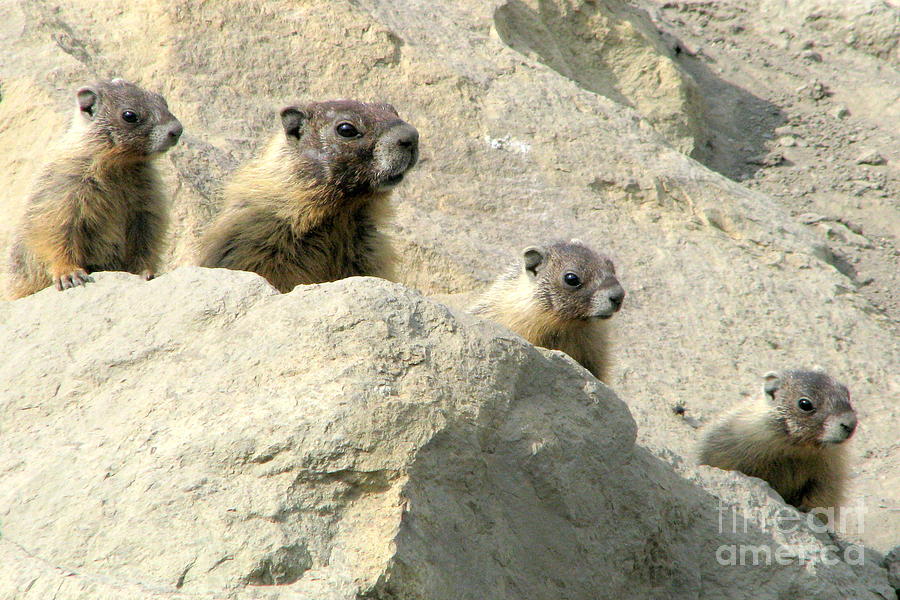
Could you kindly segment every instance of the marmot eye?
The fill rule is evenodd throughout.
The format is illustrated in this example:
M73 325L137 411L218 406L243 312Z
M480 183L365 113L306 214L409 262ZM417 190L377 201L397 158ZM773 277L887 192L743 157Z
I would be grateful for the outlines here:
M358 136L359 132L352 124L344 122L337 125L336 130L339 135L343 137L350 138Z
M565 284L571 287L577 287L581 285L581 280L575 273L569 272L563 276L563 280Z
M814 405L809 399L805 398L800 398L798 401L798 406L802 411L806 412L810 412L814 410Z
M138 116L134 111L127 110L122 113L122 119L129 123L136 123L138 120Z

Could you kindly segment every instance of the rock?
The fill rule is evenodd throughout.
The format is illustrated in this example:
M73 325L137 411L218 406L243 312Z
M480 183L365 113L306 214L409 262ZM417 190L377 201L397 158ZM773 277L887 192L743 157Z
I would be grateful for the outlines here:
M822 62L823 59L821 54L818 52L810 50L806 50L801 53L800 56L802 59L811 62Z
M798 216L799 220L804 224L810 225L813 224L828 220L828 217L820 214L814 213L805 213Z
M886 160L879 152L872 150L864 151L860 156L857 157L856 162L858 164L872 165L877 166L886 164Z
M635 443L635 422L617 395L562 353L536 349L502 328L451 311L400 285L363 277L300 288L281 296L255 274L188 267L146 283L131 275L99 273L94 284L62 293L50 289L11 305L0 325L0 345L18 348L17 360L0 364L0 514L4 515L0 555L0 596L79 598L309 598L536 599L618 597L698 597L712 590L754 589L754 597L878 598L888 590L887 571L873 561L857 565L858 547L834 546L758 480L705 467L691 468L671 452L666 463Z
M888 571L889 583L897 592L900 592L900 546L897 546L890 551L885 557L885 565Z
M785 158L782 152L773 151L768 153L751 157L745 160L747 163L766 167L773 167L781 165L785 163Z
M778 127L774 129L775 136L786 137L797 137L801 135L800 131L796 127L789 125L784 125Z
M777 141L778 145L786 147L792 147L797 145L797 140L792 136L787 135L780 137Z
M835 106L830 112L831 115L838 119L844 119L851 114L848 108L842 105Z
M824 99L832 95L831 91L825 84L818 80L814 80L797 88L797 92L802 95L806 96L816 101Z

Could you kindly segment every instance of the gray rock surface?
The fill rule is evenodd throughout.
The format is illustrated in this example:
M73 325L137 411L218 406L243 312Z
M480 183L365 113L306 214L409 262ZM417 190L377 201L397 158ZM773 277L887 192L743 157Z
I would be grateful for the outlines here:
M657 598L887 598L887 571L875 560L862 560L806 526L774 529L777 519L798 515L761 482L714 469L682 466L683 476L635 443L635 423L621 399L566 356L533 347L501 328L451 311L400 285L363 277L299 288L282 296L253 274L185 267L147 283L127 274L99 274L96 283L61 294L51 289L13 304L0 322L0 347L20 350L0 367L0 566L0 598L122 598L386 598L423 599L652 597ZM732 545L750 561L762 547L785 552L787 564L727 565Z

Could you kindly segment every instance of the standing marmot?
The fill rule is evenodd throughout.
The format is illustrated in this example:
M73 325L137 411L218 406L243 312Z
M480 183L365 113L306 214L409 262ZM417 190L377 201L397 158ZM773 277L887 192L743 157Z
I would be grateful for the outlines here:
M786 371L766 374L762 397L731 410L709 429L701 444L700 463L728 470L736 470L765 480L789 503L803 510L819 507L837 507L840 503L846 476L847 448L843 444L855 431L857 419L850 402L848 389L825 373L817 371Z
M494 320L514 331L536 346L560 350L568 354L602 381L606 381L609 364L609 339L606 320L619 310L626 294L617 280L613 263L605 256L596 253L577 239L566 242L558 242L545 247L529 246L506 273L500 276L468 312Z
M282 293L292 290L296 285L330 281L357 275L371 275L390 278L394 260L389 243L380 229L388 215L387 201L391 190L418 161L418 131L400 118L392 105L340 100L285 107L280 113L283 131L275 136L263 154L240 169L225 188L225 208L201 240L199 265L251 271L263 276Z
M169 112L165 99L121 79L112 79L76 91L77 109L71 126L59 149L40 172L28 202L23 220L13 242L10 255L11 295L13 299L29 295L53 284L60 290L84 284L92 271L122 270L152 278L159 268L168 218L166 205L157 173L152 160L176 144L182 132L182 124Z

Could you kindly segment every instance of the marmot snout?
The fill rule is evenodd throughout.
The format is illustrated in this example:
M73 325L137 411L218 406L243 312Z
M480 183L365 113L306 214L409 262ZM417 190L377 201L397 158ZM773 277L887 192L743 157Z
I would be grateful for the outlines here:
M608 257L596 253L578 239L544 246L532 246L524 249L520 258L483 295L469 310L473 313L500 322L535 345L565 352L600 379L606 381L609 364L609 336L606 321L621 308L626 293L616 277L614 265Z

